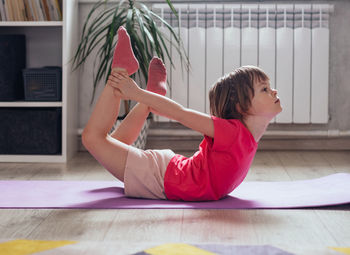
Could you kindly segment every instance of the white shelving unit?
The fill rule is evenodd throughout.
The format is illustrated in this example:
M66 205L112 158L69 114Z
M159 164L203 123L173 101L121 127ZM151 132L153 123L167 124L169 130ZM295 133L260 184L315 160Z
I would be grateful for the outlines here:
M33 27L38 26L53 27L57 26L58 27L62 27L63 25L63 21L1 21L1 25L0 26L5 27L5 26L16 27L20 26L21 27Z
M63 0L63 21L31 22L0 22L0 34L26 34L26 55L27 62L26 67L31 68L47 66L62 66L62 100L59 102L29 102L25 101L5 102L0 102L0 107L57 107L62 109L62 127L61 154L55 155L0 155L0 162L66 162L74 155L78 147L77 132L78 90L78 72L72 72L71 64L71 60L77 47L78 37L79 32L78 27L78 0Z
M62 107L64 103L60 102L33 102L19 101L15 101L13 102L0 102L0 107Z

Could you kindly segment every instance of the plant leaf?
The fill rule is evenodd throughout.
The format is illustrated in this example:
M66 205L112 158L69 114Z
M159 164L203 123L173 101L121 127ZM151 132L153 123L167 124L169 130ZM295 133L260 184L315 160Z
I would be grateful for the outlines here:
M176 10L172 4L170 0L166 0L167 3L170 8L175 15L178 20L179 18L178 14Z

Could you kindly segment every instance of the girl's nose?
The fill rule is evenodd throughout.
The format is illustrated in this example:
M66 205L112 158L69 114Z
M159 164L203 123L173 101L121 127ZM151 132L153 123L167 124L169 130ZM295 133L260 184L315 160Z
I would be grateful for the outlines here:
M272 94L275 98L277 94L277 90L276 89L272 89Z

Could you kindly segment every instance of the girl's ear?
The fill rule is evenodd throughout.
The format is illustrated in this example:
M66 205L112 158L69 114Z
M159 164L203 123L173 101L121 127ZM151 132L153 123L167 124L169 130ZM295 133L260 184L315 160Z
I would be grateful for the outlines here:
M235 104L236 110L236 111L242 115L243 115L243 112L241 108L239 103L237 103Z

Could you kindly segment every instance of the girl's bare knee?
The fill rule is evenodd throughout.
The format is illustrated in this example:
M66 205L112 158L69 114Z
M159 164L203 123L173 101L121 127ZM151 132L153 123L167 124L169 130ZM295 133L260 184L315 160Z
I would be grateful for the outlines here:
M89 131L88 129L84 129L82 136L82 142L85 147L94 158L102 165L113 175L117 178L122 181L124 180L124 174L125 168L129 147L129 146L109 136Z
M96 142L98 142L99 139L103 139L103 136L100 136L88 130L84 129L84 130L81 137L82 139L82 143L87 150L90 151L90 150Z

